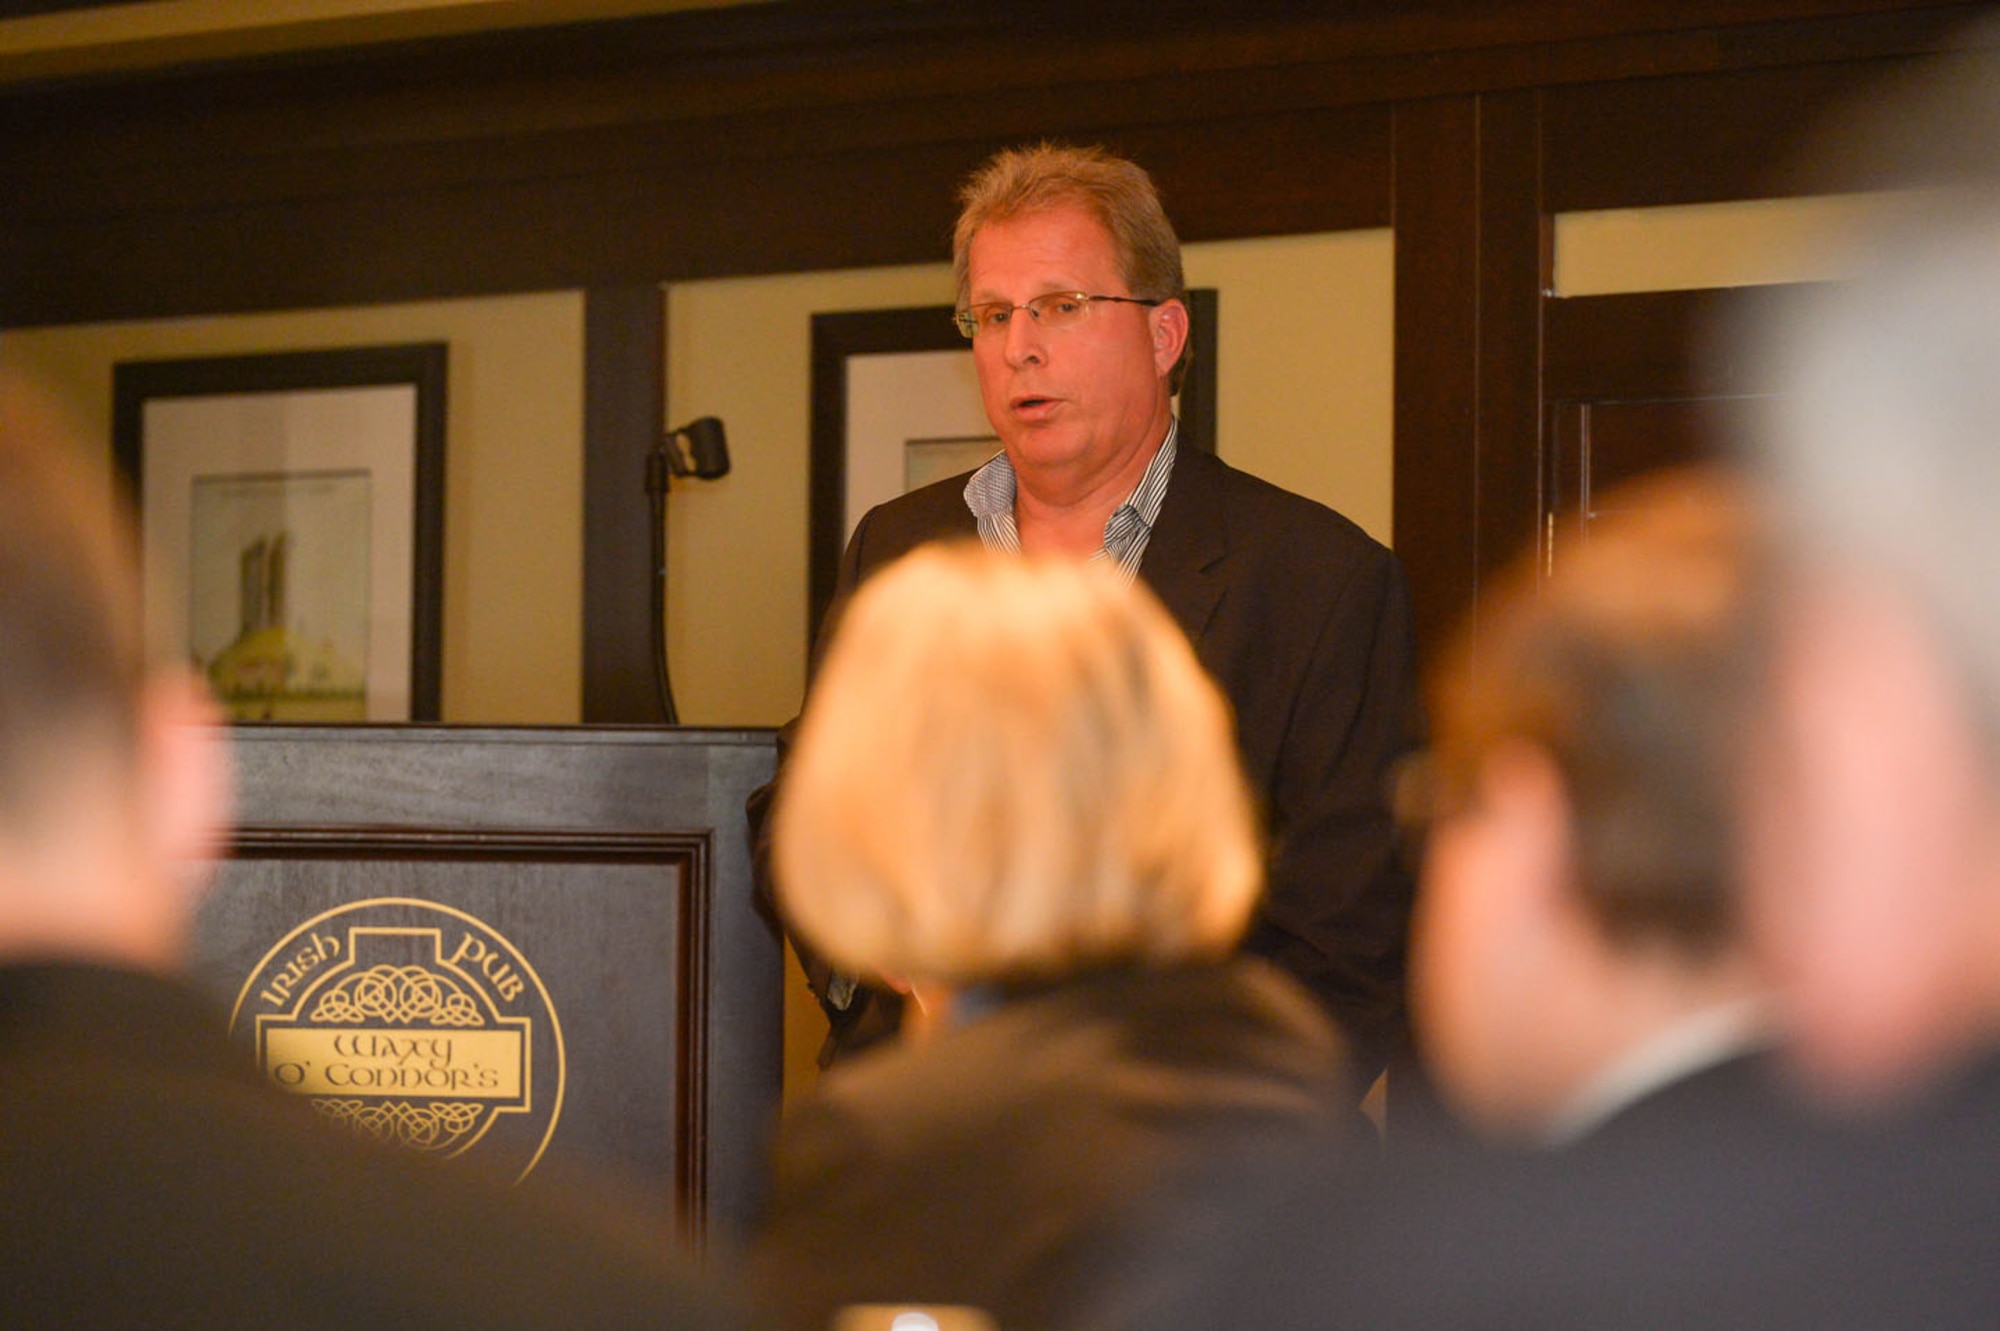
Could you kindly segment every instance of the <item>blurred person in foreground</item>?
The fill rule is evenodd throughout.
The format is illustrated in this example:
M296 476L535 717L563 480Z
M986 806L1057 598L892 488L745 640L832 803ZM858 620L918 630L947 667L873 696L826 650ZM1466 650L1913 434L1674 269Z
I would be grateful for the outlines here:
M1103 1283L1103 1255L1138 1228L1172 1225L1195 1179L1232 1171L1274 1144L1316 1137L1353 1103L1335 1031L1305 990L1266 962L1233 953L1262 885L1262 857L1224 701L1170 618L1143 588L1075 560L997 555L968 544L919 551L863 586L842 621L801 727L776 812L775 858L782 906L811 945L838 965L909 994L923 1031L835 1066L787 1116L778 1144L772 1220L761 1240L757 1281L800 1327L820 1327L841 1306L908 1302L981 1307L1004 1327L1063 1327L1129 1292Z
M1144 1321L1160 1327L1563 1327L1733 1325L1728 1295L1737 1261L1716 1262L1717 1235L1761 1234L1757 1210L1790 1195L1833 1136L1805 1112L1779 1068L1773 999L1747 932L1740 803L1762 695L1767 574L1760 529L1736 479L1708 468L1656 475L1601 498L1598 517L1543 570L1539 549L1522 553L1433 678L1434 742L1403 791L1431 827L1412 933L1412 1001L1420 1052L1444 1098L1494 1151L1417 1139L1383 1176L1335 1191L1316 1162L1298 1160L1292 1177L1254 1174L1221 1186L1208 1230Z
M1776 393L1750 404L1743 447L1770 537L1765 619L1769 657L1741 786L1744 878L1752 935L1771 966L1790 1065L1839 1129L1779 1132L1738 1117L1602 1158L1457 1176L1384 1191L1376 1217L1362 1222L1304 1188L1234 1200L1231 1247L1211 1266L1202 1296L1158 1327L1346 1325L1500 1327L1991 1328L2000 1317L2000 827L2000 405L2000 65L1990 27L1912 86L1879 98L1829 142L1834 179L1928 182L1861 251L1856 277L1813 292L1743 333L1735 354L1761 358ZM1293 1274L1281 1284L1239 1281L1228 1263L1251 1253Z
M0 1316L11 1325L559 1327L713 1328L730 1325L674 1266L670 1232L607 1210L525 1195L391 1148L368 1146L270 1085L226 1038L227 1018L178 978L207 859L218 849L229 802L225 728L191 680L149 670L142 653L134 543L112 500L113 486L21 383L0 378L0 1208L9 1217L0 1241Z
M1726 477L1686 470L1653 478L1604 499L1604 514L1542 574L1538 550L1524 555L1492 593L1475 638L1468 623L1429 695L1434 745L1413 774L1431 826L1412 939L1412 1002L1422 1055L1449 1102L1482 1134L1498 1142L1545 1147L1604 1141L1772 1093L1768 1060L1773 1036L1759 969L1747 946L1736 879L1733 752L1743 733L1755 656L1750 625L1749 517Z
M926 542L977 539L986 549L1096 561L1142 583L1159 599L1231 704L1242 768L1262 808L1269 839L1264 891L1239 946L1295 976L1339 1022L1358 1070L1356 1098L1406 1045L1404 971L1410 892L1387 794L1393 766L1417 738L1418 712L1407 589L1396 557L1341 514L1234 468L1187 443L1174 412L1174 394L1193 346L1179 242L1151 179L1139 165L1101 149L1043 144L998 152L964 182L953 244L958 326L968 339L984 406L1002 450L978 469L900 496L863 514L846 548L826 635L846 598L878 570ZM817 962L808 946L801 952L832 1028L823 1063L894 1031L901 1012L897 998Z

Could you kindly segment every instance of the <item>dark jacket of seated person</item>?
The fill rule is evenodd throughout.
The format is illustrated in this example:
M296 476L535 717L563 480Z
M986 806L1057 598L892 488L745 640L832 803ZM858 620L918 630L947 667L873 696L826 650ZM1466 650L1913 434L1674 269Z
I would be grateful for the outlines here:
M772 1211L754 1255L754 1282L789 1326L820 1327L849 1305L974 1305L1006 1327L1105 1324L1126 1292L1103 1272L1142 1264L1146 1246L1177 1228L1200 1181L1309 1140L1370 1155L1342 1133L1352 1099L1338 1036L1308 993L1264 961L1230 955L1262 884L1254 816L1233 747L1227 706L1158 602L1112 569L1076 561L1008 558L965 547L924 549L868 583L848 611L804 720L776 815L775 864L787 921L837 964L906 991L918 1016L898 1041L832 1069L790 1112L779 1136Z

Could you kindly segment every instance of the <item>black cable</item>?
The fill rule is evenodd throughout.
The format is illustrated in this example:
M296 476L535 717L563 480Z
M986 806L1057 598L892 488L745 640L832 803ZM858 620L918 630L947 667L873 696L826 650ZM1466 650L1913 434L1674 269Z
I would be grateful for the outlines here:
M671 683L667 657L665 608L667 563L666 523L669 464L663 446L657 446L648 456L646 470L646 488L651 504L651 536L653 572L650 623L651 648L657 697L663 722L668 725L679 725Z

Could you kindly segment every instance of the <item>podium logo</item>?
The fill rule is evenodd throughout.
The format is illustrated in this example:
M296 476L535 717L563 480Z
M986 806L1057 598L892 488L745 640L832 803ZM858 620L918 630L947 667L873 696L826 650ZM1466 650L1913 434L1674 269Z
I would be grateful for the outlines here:
M272 947L243 986L232 1017L231 1036L253 1043L259 1066L276 1086L307 1098L321 1114L371 1138L450 1157L477 1150L484 1160L524 1178L541 1159L559 1116L564 1086L564 1055L560 1024L539 978L521 952L488 925L461 911L422 899L382 898L349 904L303 922Z

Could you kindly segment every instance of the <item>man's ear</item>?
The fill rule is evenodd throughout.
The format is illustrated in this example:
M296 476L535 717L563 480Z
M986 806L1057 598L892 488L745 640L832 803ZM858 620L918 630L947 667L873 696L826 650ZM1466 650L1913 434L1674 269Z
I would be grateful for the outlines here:
M1520 871L1512 877L1512 886L1522 897L1521 903L1545 918L1553 912L1566 912L1575 908L1573 812L1565 780L1554 758L1540 745L1517 741L1501 745L1489 754L1479 769L1477 797Z
M191 884L205 877L208 864L220 853L233 809L233 776L227 728L222 714L197 680L175 672L153 680L142 699L139 738L141 817L149 852Z
M1179 360L1190 331L1189 313L1184 303L1177 299L1172 299L1147 311L1157 375L1165 378Z

